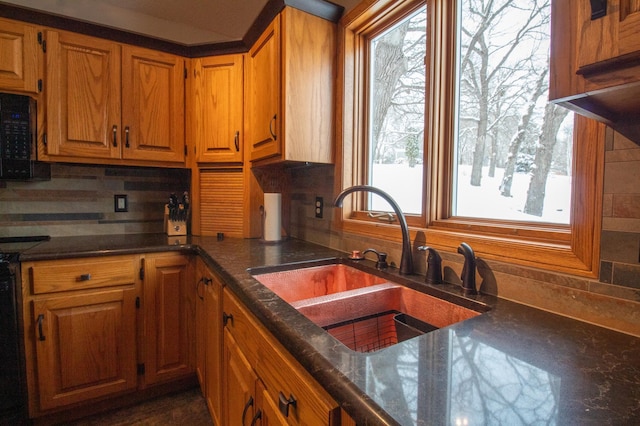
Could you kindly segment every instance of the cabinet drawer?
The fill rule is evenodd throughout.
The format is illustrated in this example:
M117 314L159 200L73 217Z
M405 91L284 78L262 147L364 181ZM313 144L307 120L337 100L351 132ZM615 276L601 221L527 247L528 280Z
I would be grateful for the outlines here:
M139 267L138 257L134 256L109 256L111 257L70 259L49 261L43 261L23 264L23 268L27 269L31 282L33 294L40 294L74 290L78 290L135 284Z

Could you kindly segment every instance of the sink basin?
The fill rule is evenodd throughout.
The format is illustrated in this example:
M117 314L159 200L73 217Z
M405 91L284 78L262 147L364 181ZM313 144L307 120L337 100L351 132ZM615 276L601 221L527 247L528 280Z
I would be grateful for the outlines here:
M256 274L257 268L250 271L255 279L270 289L284 300L290 303L300 300L352 290L386 282L383 278L377 276L343 264L332 263L324 265L305 267L298 266L293 269L284 270L260 274Z
M299 265L282 266L275 270L257 268L250 270L252 276L316 324L352 350L363 352L376 351L422 334L466 320L486 312L488 308L480 303L464 299L464 306L460 303L454 303L455 297L439 297L389 280L377 275L340 263L330 263L313 266Z

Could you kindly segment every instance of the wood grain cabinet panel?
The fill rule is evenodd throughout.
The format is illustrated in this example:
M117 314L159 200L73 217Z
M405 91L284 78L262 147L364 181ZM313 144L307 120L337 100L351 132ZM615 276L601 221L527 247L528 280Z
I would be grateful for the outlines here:
M272 22L251 48L247 56L246 111L246 131L251 161L272 162L300 162L333 163L334 85L336 70L336 27L334 23L291 7L286 7Z
M123 159L177 162L184 162L184 122L184 77L185 67L183 59L171 54L125 45L122 49L122 103L123 117L122 121Z
M108 290L84 295L72 295L34 300L33 305L33 315L37 360L39 403L41 410L54 408L136 388L137 384L136 365L135 327L136 323L135 290L131 289Z
M143 347L144 381L147 385L186 376L194 371L195 355L195 334L194 330L195 312L195 289L193 285L193 276L190 257L179 253L146 254L144 261L145 268L143 310L144 314L144 342Z
M266 331L229 290L223 289L223 318L227 318L224 327L224 340L225 350L223 382L227 383L223 395L229 395L228 391L232 390L229 384L239 382L235 357L242 360L245 368L250 368L256 378L254 388L245 384L252 391L244 391L243 407L249 407L249 395L256 401L252 408L254 416L261 415L262 424L283 425L340 425L340 410L336 403L326 392L298 363L282 346L277 340ZM242 417L238 419L242 404L237 401L223 400L224 412L228 425L241 424ZM288 410L281 408L280 401L292 400ZM242 377L244 384L248 379L249 375L245 372ZM245 425L247 420L244 415Z
M153 50L129 46L98 38L60 31L46 31L47 51L46 58L47 152L49 156L62 157L66 160L108 159L118 164L137 164L141 162L168 163L184 163L184 79L185 67L183 58Z
M37 40L38 28L21 22L0 19L0 89L38 93L38 60L41 50Z
M640 52L640 2L636 0L608 0L606 16L591 20L591 2L579 0L552 1L550 76L549 99L581 114L605 123L632 140L640 143Z
M121 99L120 54L120 45L109 41L67 32L47 31L46 78L47 154L57 156L65 156L87 158L120 158Z
M236 54L195 59L194 69L194 120L196 144L196 161L202 163L242 163L244 154L243 143L243 99L244 55Z

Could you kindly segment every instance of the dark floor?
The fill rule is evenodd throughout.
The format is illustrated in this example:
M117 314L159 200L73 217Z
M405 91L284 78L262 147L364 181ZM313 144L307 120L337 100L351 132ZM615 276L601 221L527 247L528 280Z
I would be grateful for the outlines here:
M139 404L103 414L96 415L68 424L70 426L90 426L159 425L212 426L212 421L207 409L206 402L199 389L195 388L182 392L156 398Z

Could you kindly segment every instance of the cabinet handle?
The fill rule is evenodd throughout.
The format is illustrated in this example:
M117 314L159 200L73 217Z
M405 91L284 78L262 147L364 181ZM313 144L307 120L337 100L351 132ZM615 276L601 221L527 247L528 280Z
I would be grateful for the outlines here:
M113 135L113 146L116 147L117 147L117 125L113 125L112 129Z
M279 407L279 411L286 417L288 417L289 411L289 407L291 406L296 407L297 401L295 397L291 394L290 395L288 399L285 396L282 392L279 392L279 399L278 403Z
M39 338L40 341L45 341L46 339L43 332L43 327L44 315L40 313L37 319L38 328Z
M129 135L130 131L129 126L126 126L125 129L125 147L128 148L130 147L129 139Z
M272 124L276 121L277 117L277 114L275 114L271 120L269 124L269 130L272 137L274 141L277 140L277 136L274 132L272 126Z
M91 278L91 274L89 273L85 274L83 274L79 276L78 281L82 282L83 281L89 281Z
M198 281L196 285L196 293L198 297L200 300L204 300L204 297L200 295L200 290L199 292L200 284L204 282L204 277L201 277Z
M254 416L251 422L251 426L254 426L259 419L261 419L262 415L262 413L260 409L259 409Z
M253 404L254 401L252 396L251 395L249 399L246 403L243 410L242 417L242 423L240 424L244 425L245 424L245 420L246 414L248 410Z
M595 20L606 16L607 10L607 0L590 0L591 6L591 20Z
M236 131L234 138L234 142L235 146L237 152L239 152L239 131Z
M224 312L223 313L223 326L226 326L229 320L231 321L231 322L233 326L233 316L232 314L228 314Z

